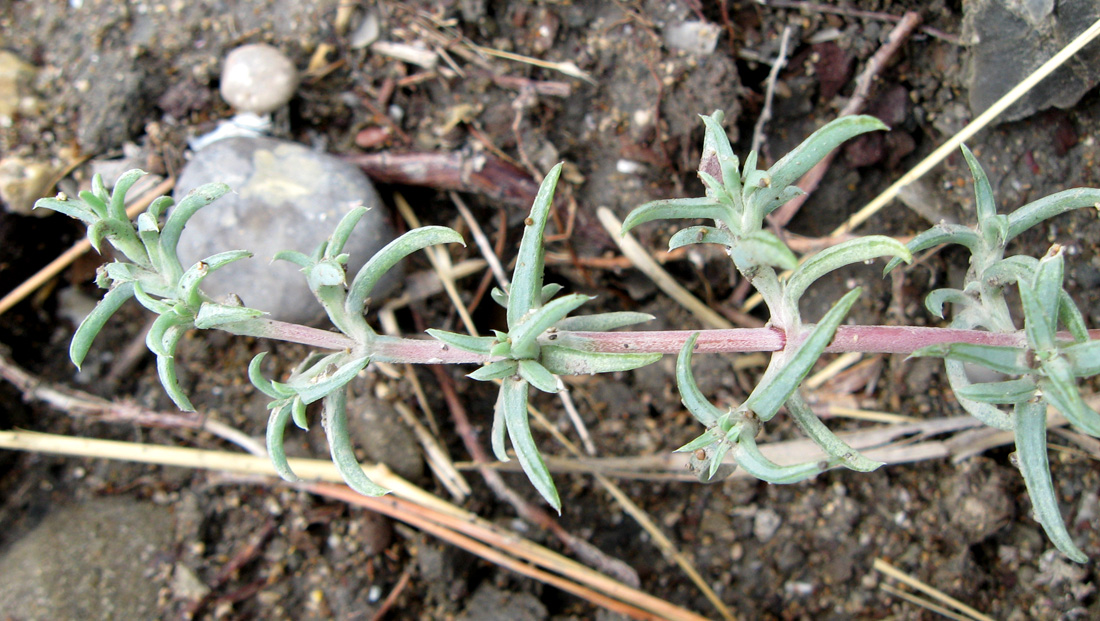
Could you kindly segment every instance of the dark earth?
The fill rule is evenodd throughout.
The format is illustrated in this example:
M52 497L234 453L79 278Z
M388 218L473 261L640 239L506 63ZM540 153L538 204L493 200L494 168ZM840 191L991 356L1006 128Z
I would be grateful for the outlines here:
M1089 2L859 0L848 5L871 14L834 13L812 3L702 2L689 0L360 2L347 12L334 1L195 2L46 1L0 4L5 59L0 146L3 158L48 167L47 179L72 164L71 188L86 188L92 171L136 167L173 177L187 159L188 141L233 114L218 94L220 62L238 44L267 42L286 52L305 75L295 98L275 115L275 134L337 155L490 153L508 163L516 178L460 189L433 175L415 187L382 177L379 189L388 208L401 193L422 222L465 228L446 190L458 189L491 240L517 245L527 205L503 186L524 188L560 160L567 163L548 279L599 297L589 310L641 310L658 316L646 329L695 329L700 323L624 262L594 214L603 205L621 217L646 200L702 193L695 175L703 131L697 115L722 108L737 154L748 153L783 27L792 27L787 67L780 73L760 155L769 164L836 115L852 92L857 75L907 9L924 18L873 82L866 111L887 121L893 131L848 144L787 230L811 238L824 236L943 142L992 101L1100 15ZM0 619L218 618L371 619L400 584L389 618L528 619L619 619L582 599L516 574L372 513L269 481L188 469L0 450ZM775 486L738 478L716 484L618 479L628 496L646 510L740 619L931 619L939 616L882 588L889 580L871 566L879 558L995 619L1100 618L1096 564L1074 565L1055 551L1036 522L1008 446L998 446L956 463L948 458L891 466L870 474L836 470L795 486ZM1024 106L967 142L988 172L1002 212L1065 188L1100 185L1095 44L1070 69L1040 86ZM127 363L127 352L141 346L149 316L135 304L125 307L108 326L79 375L67 358L75 299L99 295L91 281L100 260L93 253L0 317L0 341L17 363L47 381L173 413L148 353ZM640 371L570 383L600 457L667 454L700 433L676 396L671 357ZM720 613L589 474L556 474L563 497L562 528L634 568L642 590L712 619ZM305 348L205 333L189 335L179 348L184 387L199 411L262 439L267 401L246 381L247 360L264 350L287 372ZM967 257L950 248L924 257L897 282L881 278L878 265L848 269L807 296L806 318L813 321L855 283L866 290L849 322L936 325L921 303L928 288L960 281ZM937 362L880 356L813 392L816 400L926 419L961 415ZM371 370L353 384L355 441L366 461L381 461L440 497L450 497L426 469L416 438L393 410L394 401L418 408L410 383ZM207 432L96 421L23 400L10 383L0 384L0 426L84 437L240 451ZM956 153L858 230L907 237L942 219L971 223L974 197L965 164ZM1053 242L1067 246L1067 283L1091 327L1100 326L1100 221L1086 209L1033 229L1017 240L1014 251L1042 255ZM84 232L67 218L26 215L8 193L0 221L0 291L8 292L79 239ZM1092 558L1100 556L1100 474L1095 455L1052 433L1051 465L1063 513L1076 543ZM721 253L699 246L664 267L715 310L740 308L738 279ZM721 403L739 402L762 369L731 356L697 356L702 391ZM471 470L464 508L558 551L559 539L524 521ZM446 297L440 293L396 312L401 331L462 328ZM446 368L485 446L495 391ZM456 461L470 461L429 367L415 369L440 424L440 441ZM379 40L435 52L429 67L397 59L370 45L367 19L377 19ZM685 22L709 23L717 47L682 51L667 35ZM476 46L577 66L591 81L477 52ZM289 434L292 454L327 458L322 432ZM534 402L571 438L576 436L559 401L539 393ZM646 249L663 250L673 229L652 224L635 232ZM486 295L472 313L483 331L500 325L501 318ZM760 442L797 438L797 429L780 415ZM534 504L538 496L520 474L504 479ZM481 256L471 245L448 248L454 263ZM459 282L466 302L477 296L480 273ZM547 455L567 455L545 432L534 432ZM431 270L420 254L405 267L409 275ZM854 429L875 424L836 418L832 428Z

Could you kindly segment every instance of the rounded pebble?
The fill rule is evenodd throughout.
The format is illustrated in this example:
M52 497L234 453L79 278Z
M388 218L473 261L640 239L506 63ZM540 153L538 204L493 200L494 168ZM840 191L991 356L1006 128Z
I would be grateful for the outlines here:
M285 261L271 262L274 255L281 250L294 250L309 255L331 235L342 217L357 205L370 208L357 225L347 243L349 281L368 258L395 237L373 185L358 168L331 155L310 150L297 143L269 138L231 138L218 141L197 152L180 174L174 194L177 203L190 191L206 183L223 182L234 190L196 213L181 236L178 252L185 269L197 261L220 252L239 249L250 250L255 256L220 267L203 281L202 290L217 299L234 292L248 306L270 312L270 318L306 324L323 316L323 311L310 291L298 266ZM398 281L393 269L371 296L376 300Z
M289 102L298 86L299 76L296 68L290 59L275 47L265 44L250 44L235 49L226 56L221 76L220 91L223 98L238 111L268 114Z

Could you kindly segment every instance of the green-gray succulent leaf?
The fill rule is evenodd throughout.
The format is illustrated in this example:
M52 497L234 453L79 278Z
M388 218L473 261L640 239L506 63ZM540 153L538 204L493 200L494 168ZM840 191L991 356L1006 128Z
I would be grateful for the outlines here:
M540 299L542 304L545 304L552 300L564 287L557 283L551 283L543 286Z
M390 491L375 483L365 474L354 453L347 424L346 401L346 390L341 389L328 394L323 401L323 412L324 426L330 447L331 456L345 482L354 490L366 496L383 496Z
M520 360L518 363L518 374L532 386L537 389L543 392L552 393L560 392L562 388L554 374L549 371L541 364L533 360Z
M508 308L508 294L499 288L495 287L490 292L490 296L494 302L503 308Z
M87 226L93 225L100 217L89 205L89 201L83 197L76 199L64 197L62 198L42 198L37 200L34 204L34 209L44 208L52 210L80 221Z
M894 257L911 263L912 256L908 248L896 240L885 236L872 235L846 241L821 251L808 259L794 271L785 285L784 292L789 304L795 309L804 291L814 282L826 274L843 266L869 261L881 257Z
M540 185L528 217L525 221L525 227L517 255L511 283L508 293L507 324L511 328L530 312L542 304L545 247L544 242L545 229L551 209L555 192L561 174L563 163L558 163L546 176Z
M80 369L93 341L113 314L128 300L134 296L134 284L130 282L122 282L117 284L108 291L88 316L81 322L72 339L69 351L70 358L76 367Z
M559 495L550 473L538 449L530 430L527 408L527 382L522 379L505 379L502 384L502 391L507 391L504 401L504 417L510 439L520 465L533 485L543 498L560 514L561 506Z
M1086 404L1081 396L1075 380L1074 374L1069 362L1060 357L1042 363L1041 371L1045 377L1039 378L1039 387L1045 399L1059 410L1076 428L1094 437L1100 437L1100 415Z
M295 482L299 480L289 465L284 446L284 439L286 427L291 417L292 407L291 400L280 401L278 406L273 408L270 414L266 432L266 441L269 457L278 475L283 479L290 482Z
M804 401L796 388L786 403L788 411L805 434L832 458L849 469L861 472L871 472L882 466L884 462L875 461L863 455L839 438L824 424Z
M776 266L785 270L794 270L798 268L798 259L788 247L775 235L771 232L760 230L748 235L740 237L731 249L730 256L739 268L743 266L747 268L757 265Z
M308 269L313 262L312 258L300 252L291 250L283 250L276 253L273 257L272 261L286 261L294 264L303 269Z
M1028 357L1025 349L1008 346L1000 346L964 343L941 343L919 349L911 354L912 357L936 357L978 364L1002 373L1016 375L1026 374L1032 370L1028 362Z
M1055 321L1057 314L1052 316L1048 314L1046 301L1040 298L1040 294L1031 284L1020 281L1018 284L1025 321L1025 332L1030 346L1038 352L1049 352L1055 347L1056 331ZM1058 304L1059 296L1054 295L1054 303Z
M857 287L837 301L821 320L811 331L809 335L790 359L771 379L757 386L744 403L744 407L754 412L763 421L770 420L784 403L788 401L799 385L812 368L833 338L837 329L855 303L861 293L861 288Z
M745 432L740 436L734 456L738 464L747 472L758 479L777 484L784 484L795 483L813 477L828 469L829 465L826 461L819 461L785 466L781 466L770 460L761 453L754 438L754 433Z
M1089 558L1075 545L1066 528L1060 511L1049 468L1046 426L1046 404L1040 400L1017 403L1015 410L1015 437L1017 462L1024 479L1036 520L1042 525L1047 535L1057 548L1076 562L1085 563Z
M188 193L176 206L169 215L161 231L160 240L162 256L174 266L180 266L177 251L178 243L183 230L190 219L200 209L207 206L225 194L231 191L228 185L217 183L211 183L200 186Z
M962 397L974 401L997 405L1014 404L1033 399L1037 397L1037 384L1030 376L1018 379L994 382L985 382L963 386L955 391L957 397Z
M250 362L248 369L248 376L252 385L266 395L274 400L281 400L293 396L294 392L281 387L281 383L278 388L274 383L263 376L261 368L262 363L268 352L259 352Z
M964 144L960 146L965 160L972 174L976 199L976 205L977 219L980 225L989 218L997 215L996 206L991 186L982 166L981 166L968 147Z
M137 169L132 169L121 174L116 181L111 193L111 199L108 205L108 213L110 218L128 222L129 218L126 212L126 207L125 203L126 195L134 184L142 177L148 173Z
M935 289L927 295L925 301L925 307L931 314L939 318L944 318L944 304L949 303L962 308L972 308L980 304L977 300L966 292L961 290L948 288Z
M518 370L518 362L514 360L500 360L487 364L466 376L472 379L479 381L491 381L511 377L517 374Z
M906 245L910 252L914 253L944 244L959 244L969 249L972 254L980 249L981 239L972 228L957 224L940 223L914 237ZM889 261L884 269L884 276L902 263L902 258L894 258Z
M1059 301L1058 312L1058 318L1066 327L1073 338L1074 343L1081 344L1088 342L1090 339L1088 329L1082 314L1070 295L1063 289L1058 292Z
M985 425L1004 430L1010 430L1014 428L1013 418L1007 413L991 404L967 398L966 394L969 388L975 385L969 380L963 360L948 359L944 360L948 381L960 405L965 411Z
M174 358L170 355L157 355L157 365L158 377L162 386L170 398L181 411L195 411L193 406L179 385ZM169 352L174 353L176 347L186 330L186 326L177 324L169 327L163 337L163 347Z
M367 207L360 206L351 210L343 216L330 238L325 252L330 256L336 256L341 254L355 227L361 219L368 211Z
M329 374L326 367L333 366L329 363L324 364L325 370L315 376L307 373L306 382L292 382L291 386L302 400L307 405L333 393L340 392L360 371L366 367L370 360L370 356L362 356L350 359L350 356L342 356L346 361Z
M673 250L687 245L708 243L721 245L728 248L736 245L738 240L728 229L721 229L710 226L693 226L679 231L672 236L669 241L669 249Z
M265 311L246 307L209 302L204 302L200 306L194 321L194 327L201 329L208 329L227 324L255 319L267 314Z
M695 418L706 427L713 427L718 424L719 418L728 412L719 408L711 403L700 391L694 378L691 368L693 351L700 333L696 332L689 337L681 349L678 356L675 371L678 392L680 393L682 403Z
M533 358L537 355L538 347L537 340L540 335L562 320L571 312L593 298L582 294L571 294L558 298L543 306L534 309L525 316L520 316L515 322L509 317L509 335L512 342L511 346L513 354L516 358Z
M585 331L604 332L653 320L654 316L650 314L630 311L614 311L589 315L567 317L556 323L553 327L560 331Z
M1100 340L1089 341L1077 343L1060 348L1060 354L1069 364L1074 375L1078 377L1091 377L1100 374Z
M837 118L813 133L797 147L788 153L769 168L767 176L770 180L768 187L762 188L753 195L752 200L761 215L769 214L783 204L780 200L784 190L793 184L839 145L854 137L872 131L886 130L889 128L875 117L864 115L855 115Z
M590 352L554 345L542 345L539 354L539 361L547 370L557 375L584 375L628 371L652 364L663 356L658 353L622 353Z
M682 446L672 451L675 453L680 453L693 452L700 449L704 449L722 440L722 438L714 433L712 430L708 429L704 433Z
M427 329L427 333L447 346L454 347L461 350L483 355L489 355L492 346L496 340L492 337L477 337L466 334L457 333L435 329Z
M1050 218L1079 208L1090 207L1096 208L1100 207L1100 189L1084 188L1075 188L1044 197L1021 207L1008 216L1009 225L1007 239L1011 240L1033 226Z
M737 215L730 206L719 203L708 197L696 198L666 199L649 202L636 208L624 219L621 231L623 235L640 224L656 220L669 219L708 219L724 223L728 226L735 227L739 226Z
M461 235L450 228L438 226L428 226L411 230L385 246L366 262L356 275L348 289L345 305L345 309L348 314L354 316L362 315L366 306L366 302L377 283L397 262L415 252L430 246L448 243L464 243Z

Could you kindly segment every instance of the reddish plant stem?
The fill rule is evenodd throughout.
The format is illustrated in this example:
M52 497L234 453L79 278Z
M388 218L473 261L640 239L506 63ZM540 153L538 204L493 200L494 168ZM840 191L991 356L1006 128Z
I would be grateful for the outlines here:
M736 328L731 329L619 332L557 332L542 337L544 342L561 344L584 351L620 353L652 353L677 354L691 334L699 332L696 353L734 353L780 351L786 346L786 337L781 330L774 328ZM840 326L826 353L851 352L908 354L927 346L945 343L964 343L1018 347L1027 347L1024 332L1003 333L945 328L906 326ZM475 364L489 362L489 356L460 350L428 338L417 339L380 336L369 347L374 360L398 364ZM356 342L342 334L271 320L258 320L264 323L259 329L235 323L230 331L237 334L271 338L335 350L355 348ZM1090 339L1100 339L1100 330L1090 330ZM1059 333L1059 339L1071 340L1069 333ZM806 326L802 339L813 326Z

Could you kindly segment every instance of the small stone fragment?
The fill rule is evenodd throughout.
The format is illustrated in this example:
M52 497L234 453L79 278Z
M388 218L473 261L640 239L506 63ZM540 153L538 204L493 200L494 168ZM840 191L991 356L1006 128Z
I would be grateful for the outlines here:
M5 50L0 50L0 126L10 127L16 114L25 114L35 111L38 106L38 101L33 91L32 84L37 72L37 68L25 62L14 54Z
M181 237L178 251L185 268L215 253L244 248L254 253L254 257L229 264L206 277L201 288L216 299L235 292L247 306L271 312L272 318L306 324L323 316L322 309L309 290L299 267L285 261L271 262L276 252L293 249L308 255L332 233L343 216L358 205L370 208L355 228L344 249L349 255L349 280L364 262L395 236L372 184L358 168L330 155L310 150L300 144L269 138L227 138L198 151L179 176L174 195L178 203L188 192L206 183L221 182L235 190L195 213ZM398 281L394 271L376 288L372 297L376 300Z
M52 166L15 157L0 159L0 196L9 211L25 215L45 216L54 212L47 210L33 210L34 202L48 193L53 182L56 172Z
M289 102L298 86L299 78L298 71L290 59L275 47L265 44L250 44L235 49L227 55L221 76L220 89L223 98L238 111L268 114Z
M714 53L721 30L717 24L701 21L686 21L664 28L664 41L668 47L697 55L708 55Z

